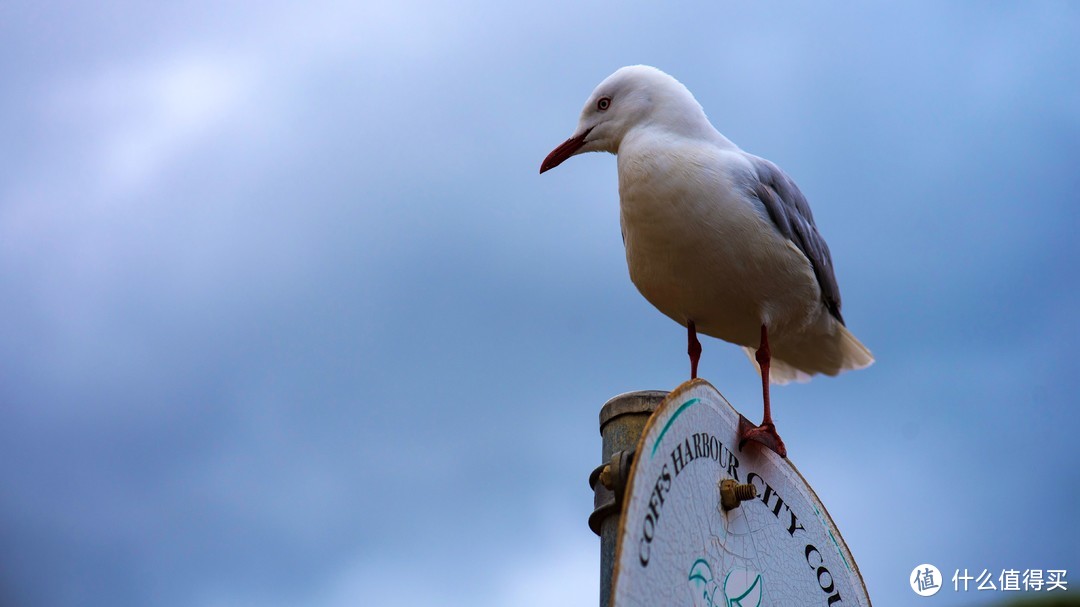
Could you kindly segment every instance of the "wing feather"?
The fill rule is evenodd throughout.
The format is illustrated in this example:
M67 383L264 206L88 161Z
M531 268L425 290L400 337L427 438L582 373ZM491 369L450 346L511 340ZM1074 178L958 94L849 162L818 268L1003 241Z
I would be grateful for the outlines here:
M764 206L770 218L782 235L790 240L809 259L821 290L823 303L831 314L843 324L841 312L841 298L828 246L816 227L808 202L793 180L777 166L768 160L747 154L757 176L751 189Z

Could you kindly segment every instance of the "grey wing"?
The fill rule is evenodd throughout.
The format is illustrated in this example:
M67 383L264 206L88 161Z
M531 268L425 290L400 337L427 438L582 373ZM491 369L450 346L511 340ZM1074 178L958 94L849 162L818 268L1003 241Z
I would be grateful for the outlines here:
M757 176L752 185L753 192L763 204L768 214L782 235L794 243L810 261L821 290L823 302L829 312L844 325L841 313L841 299L828 246L816 227L809 205L805 197L789 176L769 160L747 154Z

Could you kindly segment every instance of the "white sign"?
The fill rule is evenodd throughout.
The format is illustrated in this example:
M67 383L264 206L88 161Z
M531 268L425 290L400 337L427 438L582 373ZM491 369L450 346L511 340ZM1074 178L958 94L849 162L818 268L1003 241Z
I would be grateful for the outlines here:
M855 561L821 502L791 463L753 442L740 451L736 443L739 415L712 385L698 378L682 385L668 396L649 421L638 444L620 523L612 594L614 607L677 605L704 607L808 606L839 607L858 605L869 607L870 601ZM758 495L727 511L721 507L720 484L725 478L754 486Z

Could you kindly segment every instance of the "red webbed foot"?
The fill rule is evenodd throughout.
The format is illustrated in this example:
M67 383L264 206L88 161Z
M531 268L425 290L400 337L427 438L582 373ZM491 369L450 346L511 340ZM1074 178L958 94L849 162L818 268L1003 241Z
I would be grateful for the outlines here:
M776 431L775 426L771 421L756 426L744 417L740 415L739 430L739 448L741 449L747 441L754 441L763 445L771 450L781 457L786 458L786 447Z

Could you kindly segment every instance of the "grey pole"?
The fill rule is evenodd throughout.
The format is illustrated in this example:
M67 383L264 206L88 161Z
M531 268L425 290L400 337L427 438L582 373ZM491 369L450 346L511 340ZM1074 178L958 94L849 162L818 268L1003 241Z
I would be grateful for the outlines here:
M601 408L599 418L603 463L590 474L590 484L594 491L594 510L589 519L590 528L601 537L600 607L609 607L612 593L612 580L616 545L623 494L628 478L634 450L649 418L669 392L649 390L625 393L612 398Z

